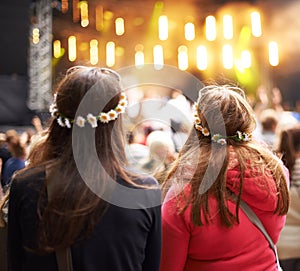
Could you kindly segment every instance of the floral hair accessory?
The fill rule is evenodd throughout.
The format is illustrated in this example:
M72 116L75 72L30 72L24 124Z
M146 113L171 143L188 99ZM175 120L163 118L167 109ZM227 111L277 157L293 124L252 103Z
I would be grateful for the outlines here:
M212 141L220 144L223 145L227 144L226 138L227 139L232 139L237 142L244 141L244 142L249 141L252 139L252 134L244 133L237 131L237 133L235 135L231 136L224 136L220 134L215 134L211 137Z
M234 135L230 136L226 136L216 133L218 134L213 134L211 135L211 139L212 141L217 143L223 145L227 144L227 139L232 139L237 142L245 141L243 142L250 141L252 138L252 134L249 134L244 132L236 131L238 132ZM196 130L200 131L203 135L207 137L210 136L210 132L208 129L208 128L202 126L200 118L199 118L197 110L198 110L198 106L196 102L193 106L194 114L194 125Z
M71 128L73 123L74 124L75 124L79 127L84 127L86 123L90 124L92 128L96 128L98 125L98 120L102 123L107 123L114 120L118 118L118 115L124 113L126 108L128 104L126 95L123 91L120 95L120 99L117 106L113 109L107 112L101 112L97 115L94 115L90 113L85 117L83 116L78 116L76 119L68 118L58 111L56 100L57 95L55 93L53 103L50 105L49 110L51 114L52 117L56 118L57 122L61 127L64 127Z

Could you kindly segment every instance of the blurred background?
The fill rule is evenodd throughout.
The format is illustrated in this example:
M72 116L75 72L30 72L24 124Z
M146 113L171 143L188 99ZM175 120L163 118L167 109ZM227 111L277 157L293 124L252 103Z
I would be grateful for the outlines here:
M154 63L159 70L165 65L171 65L192 74L205 83L213 81L222 82L231 81L243 87L253 102L258 99L257 90L263 88L270 99L274 88L280 89L282 97L282 103L285 110L300 111L300 1L290 0L233 1L211 0L167 0L163 1L145 0L90 0L86 1L72 0L51 1L47 0L21 0L0 1L0 125L4 131L6 126L30 126L33 116L37 115L43 120L47 118L48 107L52 99L51 91L61 74L74 65L92 65L111 68L116 70L129 66L141 67L148 63Z

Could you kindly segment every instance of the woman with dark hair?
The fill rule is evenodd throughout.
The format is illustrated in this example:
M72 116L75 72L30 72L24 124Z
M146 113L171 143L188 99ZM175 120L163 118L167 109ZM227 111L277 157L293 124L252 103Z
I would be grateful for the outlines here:
M58 85L55 95L55 99L50 109L53 118L44 138L36 143L30 154L28 167L17 175L12 182L9 201L8 234L8 260L10 271L21 270L58 270L55 254L58 250L71 249L73 270L105 270L109 271L126 270L158 270L160 259L161 235L160 200L160 192L155 178L136 176L127 169L124 148L125 137L122 130L122 115L127 104L125 92L121 92L119 75L111 69L77 66L70 69Z
M252 109L246 100L243 91L238 87L224 86L208 86L200 90L198 100L194 107L194 127L181 151L177 160L166 179L163 186L166 192L162 209L163 241L161 266L160 271L194 271L199 270L212 271L219 270L242 271L264 270L273 271L278 270L274 251L270 248L269 243L262 233L250 220L244 211L241 211L242 202L247 204L261 221L275 245L284 224L289 202L287 175L280 160L260 143L256 143L251 134L255 127L255 122Z

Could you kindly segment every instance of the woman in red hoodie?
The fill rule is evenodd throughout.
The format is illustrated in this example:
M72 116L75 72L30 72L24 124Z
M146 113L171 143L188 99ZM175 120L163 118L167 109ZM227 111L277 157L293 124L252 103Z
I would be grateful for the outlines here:
M258 271L262 270L273 271L277 270L277 266L275 256L267 240L257 227L252 223L240 207L241 200L247 203L261 221L275 245L284 224L289 204L288 185L288 177L280 160L252 138L251 133L255 127L255 121L252 109L247 102L243 91L239 88L227 86L207 86L200 91L198 100L194 107L194 127L176 162L170 172L164 184L166 194L162 208L163 230L163 248L160 271Z

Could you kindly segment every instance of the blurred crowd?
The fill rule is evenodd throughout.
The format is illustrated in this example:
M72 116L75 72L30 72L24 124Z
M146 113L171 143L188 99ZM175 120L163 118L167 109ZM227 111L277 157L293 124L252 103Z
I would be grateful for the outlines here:
M176 158L180 150L187 138L189 132L193 125L192 112L193 103L177 90L171 90L171 92L163 92L163 96L154 91L146 90L142 95L140 90L138 100L132 95L136 96L137 92L129 93L129 104L131 100L131 105L128 109L129 116L126 122L127 136L126 152L129 165L137 170L154 176L161 182L170 165ZM296 158L300 155L300 146L297 138L300 138L300 134L297 133L300 123L300 112L284 110L282 103L282 96L279 88L273 88L270 93L263 87L259 87L257 91L257 98L255 103L252 103L257 122L257 126L253 136L279 155L292 174L299 166L300 160ZM27 160L31 145L41 136L44 128L39 117L35 116L32 121L32 127L21 131L10 129L6 131L0 131L0 152L1 174L1 184L3 191L9 184L12 176L15 171L21 169L26 166ZM129 111L138 111L138 117L132 117ZM155 114L150 114L155 111Z
M20 131L16 129L9 129L0 133L0 170L1 180L0 199L7 190L10 184L13 174L17 171L22 169L26 166L27 160L30 150L30 148L33 143L40 135L44 129L40 119L36 115L32 120L32 128L28 128Z

